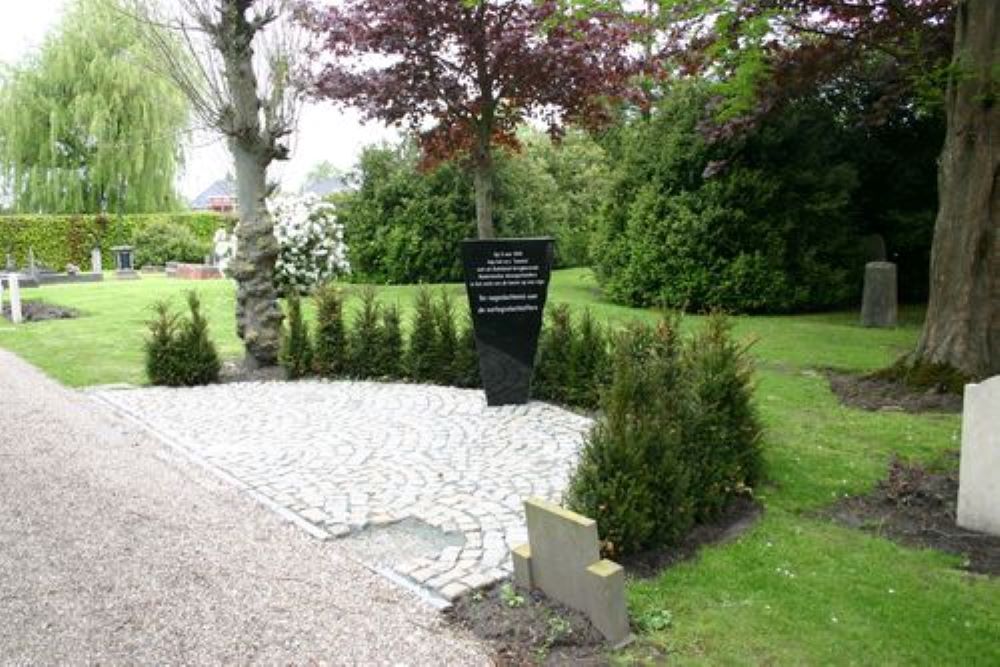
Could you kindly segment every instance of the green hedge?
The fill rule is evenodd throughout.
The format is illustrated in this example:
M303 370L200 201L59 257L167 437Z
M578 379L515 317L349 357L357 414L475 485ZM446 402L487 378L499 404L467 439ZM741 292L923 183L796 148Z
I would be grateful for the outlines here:
M0 266L5 262L6 254L11 254L20 267L26 264L29 249L33 249L36 260L54 269L61 270L70 262L87 270L90 266L90 252L95 245L102 248L105 268L114 263L109 249L114 246L131 244L135 232L155 222L168 221L188 227L201 242L210 243L216 230L221 226L231 230L235 224L234 218L213 213L166 213L160 214L127 215L123 217L114 217L94 215L0 215Z

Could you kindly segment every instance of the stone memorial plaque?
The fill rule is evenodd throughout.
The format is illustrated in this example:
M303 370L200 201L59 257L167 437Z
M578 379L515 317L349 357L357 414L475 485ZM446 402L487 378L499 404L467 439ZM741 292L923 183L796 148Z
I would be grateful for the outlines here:
M548 237L539 239L473 240L463 242L463 257L468 297L474 326L481 375L489 406L525 404L529 398L531 380L554 254L554 241Z

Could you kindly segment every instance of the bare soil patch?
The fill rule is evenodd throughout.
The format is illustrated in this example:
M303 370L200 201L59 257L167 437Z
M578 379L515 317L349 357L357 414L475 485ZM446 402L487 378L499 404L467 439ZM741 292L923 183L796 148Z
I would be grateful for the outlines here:
M583 615L551 601L539 591L528 592L517 590L508 582L460 598L448 612L451 620L469 630L493 646L496 664L504 666L539 665L573 665L592 666L609 664L608 646L602 636ZM649 578L656 575L675 564L694 557L702 546L725 543L748 531L763 514L762 507L748 498L735 500L717 521L695 527L681 543L675 546L644 552L620 561L629 577Z
M894 460L890 465L887 477L868 495L845 498L824 513L838 522L848 526L865 530L911 546L936 549L966 557L965 570L995 576L1000 575L1000 538L962 528L956 525L956 513L958 489L958 471L933 472L921 467Z
M912 413L934 412L945 413L960 413L962 409L962 396L948 391L940 387L934 387L924 390L915 388L902 382L868 375L857 375L832 371L828 371L827 376L832 390L843 405L873 411L896 411Z
M77 310L51 304L41 301L34 300L32 301L23 301L21 305L22 316L23 322L37 322L49 320L68 319L78 318L81 314ZM11 306L9 302L5 300L2 314L6 319L11 320Z

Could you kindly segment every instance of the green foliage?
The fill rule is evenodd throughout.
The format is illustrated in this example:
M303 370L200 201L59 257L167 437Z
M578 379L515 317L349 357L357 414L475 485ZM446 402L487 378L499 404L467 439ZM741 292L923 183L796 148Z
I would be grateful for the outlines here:
M189 318L182 318L173 312L167 302L158 302L154 305L155 317L147 323L150 335L145 344L147 378L152 384L166 386L195 386L213 383L218 380L221 364L216 347L209 337L207 321L201 312L201 306L197 292L188 292L187 300L189 311Z
M162 266L171 261L201 263L211 250L210 244L197 238L190 228L179 223L166 220L157 220L135 231L131 244L135 246L135 264L139 267L150 265Z
M454 374L456 386L466 388L480 388L482 384L480 374L478 354L475 337L474 328L470 317L466 315L463 319L458 339L454 362Z
M407 353L406 369L409 377L416 382L432 382L439 374L437 368L436 352L440 347L437 341L438 331L437 316L432 293L426 286L420 286L415 297L413 318L410 333L410 341Z
M753 368L746 348L733 340L729 321L720 314L711 315L686 348L684 361L689 374L691 406L686 424L688 453L690 466L690 492L696 500L696 519L702 521L713 519L723 510L730 499L756 485L762 476L761 426L753 401Z
M583 313L575 324L568 308L564 303L550 307L548 314L548 322L541 335L532 390L533 396L540 399L587 409L598 408L601 389L608 381L608 340L603 328L595 322L589 310Z
M603 412L585 444L578 467L573 476L567 495L571 508L597 520L604 551L610 555L626 555L677 542L695 522L712 518L736 496L748 492L761 476L760 425L752 403L751 367L745 349L732 340L725 319L715 315L696 336L686 341L681 339L676 318L666 318L656 327L635 324L617 335L614 342L612 382L603 395Z
M458 163L445 163L429 170L422 168L417 152L408 142L396 147L369 148L363 154L359 165L361 188L345 195L338 202L338 219L344 225L350 263L355 280L382 283L453 282L461 280L460 242L476 235L474 194L471 179ZM588 262L591 231L609 186L608 166L602 149L581 133L571 132L559 147L541 134L525 132L523 152L496 156L495 211L498 234L510 237L549 235L555 237L559 265L580 265Z
M900 383L916 390L963 395L965 386L975 380L947 364L939 363L932 363L922 360L914 360L908 356L904 356L888 367L871 374L875 378Z
M390 378L398 378L402 376L403 364L404 342L399 307L395 304L390 304L382 308L382 320L381 343L379 351L379 365L378 372L381 377Z
M188 229L200 245L209 248L216 229L224 228L231 231L235 224L234 218L213 213L179 213L175 214L133 215L110 217L96 215L50 216L24 216L16 215L0 216L0 253L10 253L21 266L26 263L29 249L33 249L37 260L58 269L70 263L89 268L91 248L102 247L106 266L111 261L109 249L114 246L132 244L147 228L174 225Z
M100 0L76 0L39 52L5 73L0 93L0 169L10 188L15 212L128 214L176 209L175 177L181 157L179 135L189 120L187 103L175 86L148 66L149 55L136 28L122 18L121 9Z
M343 297L338 289L327 284L317 289L314 294L314 300L317 312L316 319L314 361L316 372L323 377L339 377L347 372L347 340L343 315Z
M380 353L384 333L383 326L382 308L377 299L377 293L369 286L362 291L361 306L350 329L348 344L348 376L361 379L372 379L380 377Z
M451 296L446 288L441 288L439 297L433 307L436 332L432 348L433 370L433 379L436 384L449 385L457 384L457 373L455 352L458 347L458 335L455 322L454 304Z
M604 214L597 243L597 270L610 297L633 305L660 305L698 310L720 307L731 311L768 312L824 308L849 303L858 293L861 266L859 225L851 214L852 197L857 187L857 170L840 147L844 133L831 112L819 103L805 102L793 106L741 140L707 145L698 128L707 95L695 86L676 87L649 122L639 121L623 134L622 169Z
M313 349L308 330L303 318L300 297L296 294L291 294L287 299L287 315L286 320L287 326L282 328L282 337L280 355L280 362L285 369L289 379L297 379L309 375L313 369Z

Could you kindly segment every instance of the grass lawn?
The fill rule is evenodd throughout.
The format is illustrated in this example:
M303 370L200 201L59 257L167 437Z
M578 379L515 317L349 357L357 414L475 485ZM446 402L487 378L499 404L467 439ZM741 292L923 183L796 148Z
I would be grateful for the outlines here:
M817 368L864 370L884 366L915 344L922 311L903 308L901 326L894 330L868 330L857 327L857 312L735 318L739 336L758 339L753 349L759 367L758 403L767 427L766 447L769 481L759 492L767 509L764 519L748 534L732 544L704 550L699 558L668 570L659 579L629 582L629 599L636 619L670 616L670 626L644 634L620 659L642 658L667 652L679 664L855 664L1000 665L1000 581L958 571L961 559L935 552L910 549L818 518L814 512L843 495L866 491L883 475L891 454L933 463L958 446L960 421L956 416L871 413L840 407ZM82 310L84 318L11 327L0 323L0 346L12 350L66 384L143 383L142 341L152 302L163 297L181 304L184 290L195 286L201 294L214 337L226 357L238 357L241 348L234 332L233 287L229 282L185 283L145 276L142 281L26 289L23 295ZM556 272L549 300L591 309L598 318L619 324L633 318L656 318L655 313L616 306L602 300L590 273L582 269ZM414 287L382 288L380 296L409 309ZM461 286L449 286L458 295L464 294Z

